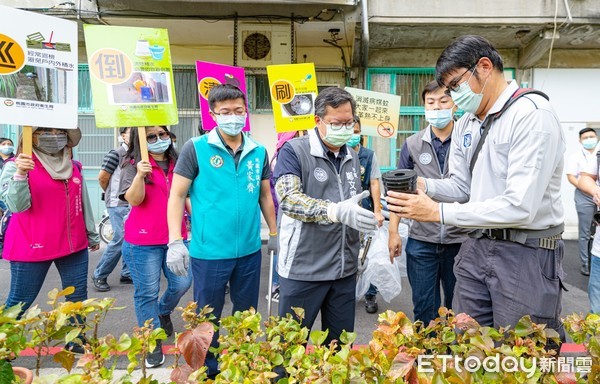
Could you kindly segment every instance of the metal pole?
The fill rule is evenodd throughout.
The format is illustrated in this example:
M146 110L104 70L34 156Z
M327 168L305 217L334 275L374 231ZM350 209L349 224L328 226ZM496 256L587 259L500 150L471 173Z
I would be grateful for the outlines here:
M267 307L267 311L269 319L271 317L272 299L272 289L273 269L274 255L274 251L270 252L269 273L268 287L267 302L268 300Z
M369 50L369 30L368 11L368 7L367 0L361 0L361 7L362 41L362 55L363 77L363 88L367 89L366 88L368 72Z

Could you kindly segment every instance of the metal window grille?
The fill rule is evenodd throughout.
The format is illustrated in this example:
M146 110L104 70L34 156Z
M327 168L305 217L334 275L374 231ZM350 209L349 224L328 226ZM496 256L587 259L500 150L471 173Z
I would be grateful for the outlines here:
M369 137L369 145L376 153L381 167L383 171L396 168L400 151L407 137L425 127L424 110L421 94L423 88L430 82L434 80L435 72L434 68L370 68L369 72L367 88L375 91L396 94L401 96L401 103L397 137L393 139L386 139L375 137Z

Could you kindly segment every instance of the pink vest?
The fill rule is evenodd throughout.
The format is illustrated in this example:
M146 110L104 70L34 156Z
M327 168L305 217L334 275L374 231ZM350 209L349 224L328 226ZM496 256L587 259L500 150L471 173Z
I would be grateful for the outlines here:
M31 262L36 262L57 259L85 249L88 245L88 241L83 212L82 187L83 178L78 167L73 164L73 174L69 180L54 180L44 168L37 158L33 155L35 166L28 174L28 180L31 197L31 207L26 211L12 214L6 233L2 257L10 261Z
M143 202L137 206L132 206L124 225L124 238L128 243L141 246L148 245L167 245L169 240L167 218L167 206L169 194L173 176L174 162L170 161L168 175L161 169L150 155L150 162L152 166L152 172L148 179L152 182L145 184L145 196ZM182 220L181 235L184 239L187 239L187 230L185 224L185 220Z

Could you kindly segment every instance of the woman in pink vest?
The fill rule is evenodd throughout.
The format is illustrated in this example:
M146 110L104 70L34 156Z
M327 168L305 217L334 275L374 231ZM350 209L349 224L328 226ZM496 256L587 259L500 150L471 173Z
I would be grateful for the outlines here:
M40 127L33 131L33 152L31 156L22 153L22 142L19 146L16 158L5 164L0 179L2 197L12 214L6 229L2 257L10 262L11 278L10 290L6 303L9 307L23 302L23 312L34 302L42 286L50 266L54 263L59 272L63 288L74 286L76 291L66 298L74 302L87 300L88 248L93 251L99 248L100 238L96 231L91 207L80 164L71 159L71 148L77 145L81 137L80 129L66 130Z
M119 195L130 203L131 211L124 224L124 240L122 248L123 259L130 269L134 287L134 304L138 325L142 326L146 320L153 319L153 328L163 328L168 336L174 333L170 315L191 285L192 275L177 276L167 268L166 259L168 247L167 205L177 154L172 144L168 130L162 126L146 127L146 139L150 156L149 162L141 160L138 128L132 128L130 132L130 144L122 166L120 189ZM146 358L146 366L150 368L157 367L163 364L165 360L159 340L154 350ZM159 300L161 270L167 280L167 289ZM187 228L182 220L181 233L183 239L187 239Z

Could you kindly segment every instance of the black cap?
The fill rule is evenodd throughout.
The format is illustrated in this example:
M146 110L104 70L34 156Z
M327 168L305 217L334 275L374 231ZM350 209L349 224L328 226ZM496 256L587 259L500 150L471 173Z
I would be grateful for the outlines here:
M584 128L579 131L579 136L583 135L583 134L588 132L592 132L596 133L595 129L588 127L586 128Z

